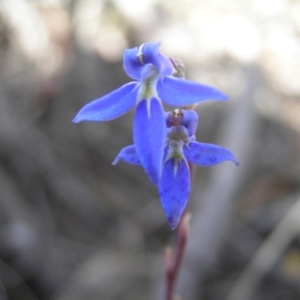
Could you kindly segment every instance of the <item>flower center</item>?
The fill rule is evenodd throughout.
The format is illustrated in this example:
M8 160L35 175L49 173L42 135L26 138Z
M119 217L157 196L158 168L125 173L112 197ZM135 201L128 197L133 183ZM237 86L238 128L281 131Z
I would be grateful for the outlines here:
M154 97L158 99L158 97L156 89L156 85L159 78L159 75L157 69L151 64L146 64L143 68L141 76L141 82L138 94L138 101L143 100L149 100Z
M182 160L186 160L186 159L183 152L183 146L189 142L188 134L186 128L183 126L172 126L169 130L168 134L167 135L167 141L168 153L166 159L166 160L171 159L173 160L174 166L174 175L176 175L178 167L178 163Z
M178 165L181 160L186 160L186 159L183 153L183 146L184 142L181 140L172 140L169 142L168 149L168 154L166 158L166 161L170 159L173 161L174 169L174 176L176 176L178 168Z
M181 109L176 109L169 115L168 119L170 126L178 126L182 125L182 120L183 116L182 111Z
M175 160L175 161L179 161L180 160L184 157L182 149L183 145L183 141L181 140L175 141L173 140L169 142L169 147L168 158L171 158Z

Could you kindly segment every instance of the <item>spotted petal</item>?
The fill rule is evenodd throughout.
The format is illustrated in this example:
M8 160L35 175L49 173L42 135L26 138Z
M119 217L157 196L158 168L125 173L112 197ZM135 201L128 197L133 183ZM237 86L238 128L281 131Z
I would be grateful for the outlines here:
M200 84L190 81L169 76L167 76L159 80L157 84L157 91L160 98L164 102L169 105L176 106L181 106L190 105L201 101L208 100L218 100L223 101L228 99L228 96L227 96L219 90L213 87L206 85Z
M139 83L131 82L108 94L85 105L77 114L73 120L74 123L78 123L82 121L106 121L111 120L117 118L121 116L127 112L133 107L136 102Z
M160 101L153 97L151 100L143 100L138 103L135 114L134 121L134 130L133 132L136 151L145 170L151 181L154 185L158 185L161 174L162 165L166 136L166 128L163 108Z
M136 152L135 146L133 144L122 149L118 155L111 164L116 165L120 159L128 163L129 164L136 165L140 166L141 164L140 160Z
M177 162L177 167L173 159L169 159L164 163L161 180L159 186L159 192L163 208L167 217L168 222L172 229L175 229L186 206L189 197L190 189L190 175L189 168L187 162L183 159Z
M138 47L124 50L123 61L123 65L124 69L128 75L132 78L136 80L141 80L143 68L148 64L152 64L156 69L159 74L163 76L170 75L172 74L173 68L172 64L170 59L159 53L160 42L156 43L146 43Z
M215 165L229 160L234 162L238 167L239 163L233 154L227 149L217 145L203 143L195 142L190 142L188 146L184 146L184 154L187 160L192 163L197 165L206 167Z

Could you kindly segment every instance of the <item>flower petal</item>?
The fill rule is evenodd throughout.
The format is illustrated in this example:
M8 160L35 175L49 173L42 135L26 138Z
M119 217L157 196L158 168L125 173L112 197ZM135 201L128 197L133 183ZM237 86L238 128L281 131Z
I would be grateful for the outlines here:
M143 57L145 63L150 63L154 65L158 71L158 72L161 76L165 76L172 75L173 71L173 65L170 59L170 58L167 57L159 53L159 47L161 43L157 42L158 43L148 43L144 45L142 53Z
M140 160L136 152L135 146L133 144L122 149L118 155L111 164L116 165L120 159L128 163L129 164L136 165L140 166L141 164Z
M136 102L139 84L135 82L131 82L108 94L87 104L80 110L72 121L75 123L78 123L82 121L106 121L111 120L117 118L121 116L127 112L133 107Z
M194 135L195 135L198 123L198 114L193 110L182 110L183 117L182 121L182 125L186 127L188 131L189 137L191 137Z
M217 145L203 143L195 142L190 142L188 146L184 146L184 154L187 160L194 164L201 166L212 166L228 160L230 160L234 162L237 167L239 163L233 154L227 149Z
M159 53L160 42L156 43L146 43L138 47L124 50L123 61L123 65L124 69L128 75L132 78L137 80L141 80L142 71L146 64L150 64L154 65L158 73L163 76L167 75L171 75L173 71L173 66L170 59Z
M223 101L229 99L226 95L217 89L206 85L200 84L190 81L169 76L167 76L159 80L157 84L157 91L159 96L162 101L170 105L175 106L181 106L190 105L201 101L214 99Z
M177 162L177 166L176 168L173 159L169 159L164 163L161 180L159 186L159 192L163 208L167 217L168 222L172 229L175 229L186 206L189 197L190 189L190 173L189 168L187 162L183 159Z
M136 48L127 49L124 51L123 58L123 67L128 76L129 76L133 79L138 80L141 78L141 74L143 66L144 66L139 59L138 55L139 47L134 47Z
M143 100L138 103L135 114L134 121L134 132L133 132L136 151L145 170L151 181L154 185L158 185L160 179L163 159L163 155L166 141L166 128L163 108L160 101L153 97L151 100Z

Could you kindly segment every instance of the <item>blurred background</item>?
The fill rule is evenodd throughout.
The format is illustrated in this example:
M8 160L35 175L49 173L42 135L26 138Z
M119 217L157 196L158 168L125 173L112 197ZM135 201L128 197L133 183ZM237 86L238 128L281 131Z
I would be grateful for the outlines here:
M71 123L72 118L83 105L130 81L122 67L122 54L125 48L138 46L146 41L162 41L161 51L166 55L184 60L188 79L215 86L231 96L227 104L210 101L197 105L200 120L197 136L199 141L218 144L232 150L240 162L239 168L228 162L208 169L198 168L188 209L192 212L189 241L176 292L185 300L300 299L300 7L300 0L211 0L125 0L0 0L0 300L54 300L163 299L163 253L166 246L174 244L174 234L167 225L156 190L152 187L142 169L121 162L113 167L111 163L122 147L132 144L132 112L116 120L104 123Z

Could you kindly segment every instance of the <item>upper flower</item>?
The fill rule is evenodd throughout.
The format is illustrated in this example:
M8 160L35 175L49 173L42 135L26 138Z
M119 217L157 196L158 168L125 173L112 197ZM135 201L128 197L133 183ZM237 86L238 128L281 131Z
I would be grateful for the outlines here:
M106 121L114 119L126 113L137 103L137 107L134 119L134 130L133 135L137 153L146 172L153 183L157 185L160 179L162 168L161 160L162 162L165 143L166 133L164 114L161 101L173 106L183 106L190 105L205 100L213 99L218 100L226 100L227 96L217 89L190 81L173 77L174 67L171 60L167 57L159 53L159 49L160 43L145 43L139 47L125 50L123 58L123 65L126 72L130 77L137 81L131 82L108 94L84 106L78 113L73 120L74 123L85 121Z
M212 166L231 159L237 166L239 164L233 154L227 149L216 145L196 142L195 139L195 133L198 121L198 116L195 111L187 110L179 110L177 109L166 114L167 134L166 144L164 152L164 158L162 162L162 174L158 187L162 205L167 217L167 219L172 229L175 229L186 206L189 197L191 184L189 163L201 166ZM140 165L141 163L134 145L123 148L112 164L116 164L121 159L131 164Z
M184 106L211 99L223 101L229 99L226 95L217 89L209 86L200 84L190 81L173 77L174 67L171 60L167 57L159 53L160 42L156 43L146 43L134 48L125 50L123 57L123 67L127 74L136 81L124 85L108 94L85 105L77 114L73 120L74 124L83 121L108 121L119 117L127 112L140 100L149 100L152 98L157 98L170 105L177 106Z
M123 67L127 74L136 81L124 85L108 94L85 105L77 114L73 120L74 123L78 123L82 121L108 121L119 117L127 112L140 100L146 99L149 100L153 97L158 98L156 90L156 84L158 79L168 75L172 75L173 67L170 59L159 53L159 47L160 43L147 43L131 49L125 49L123 57Z

